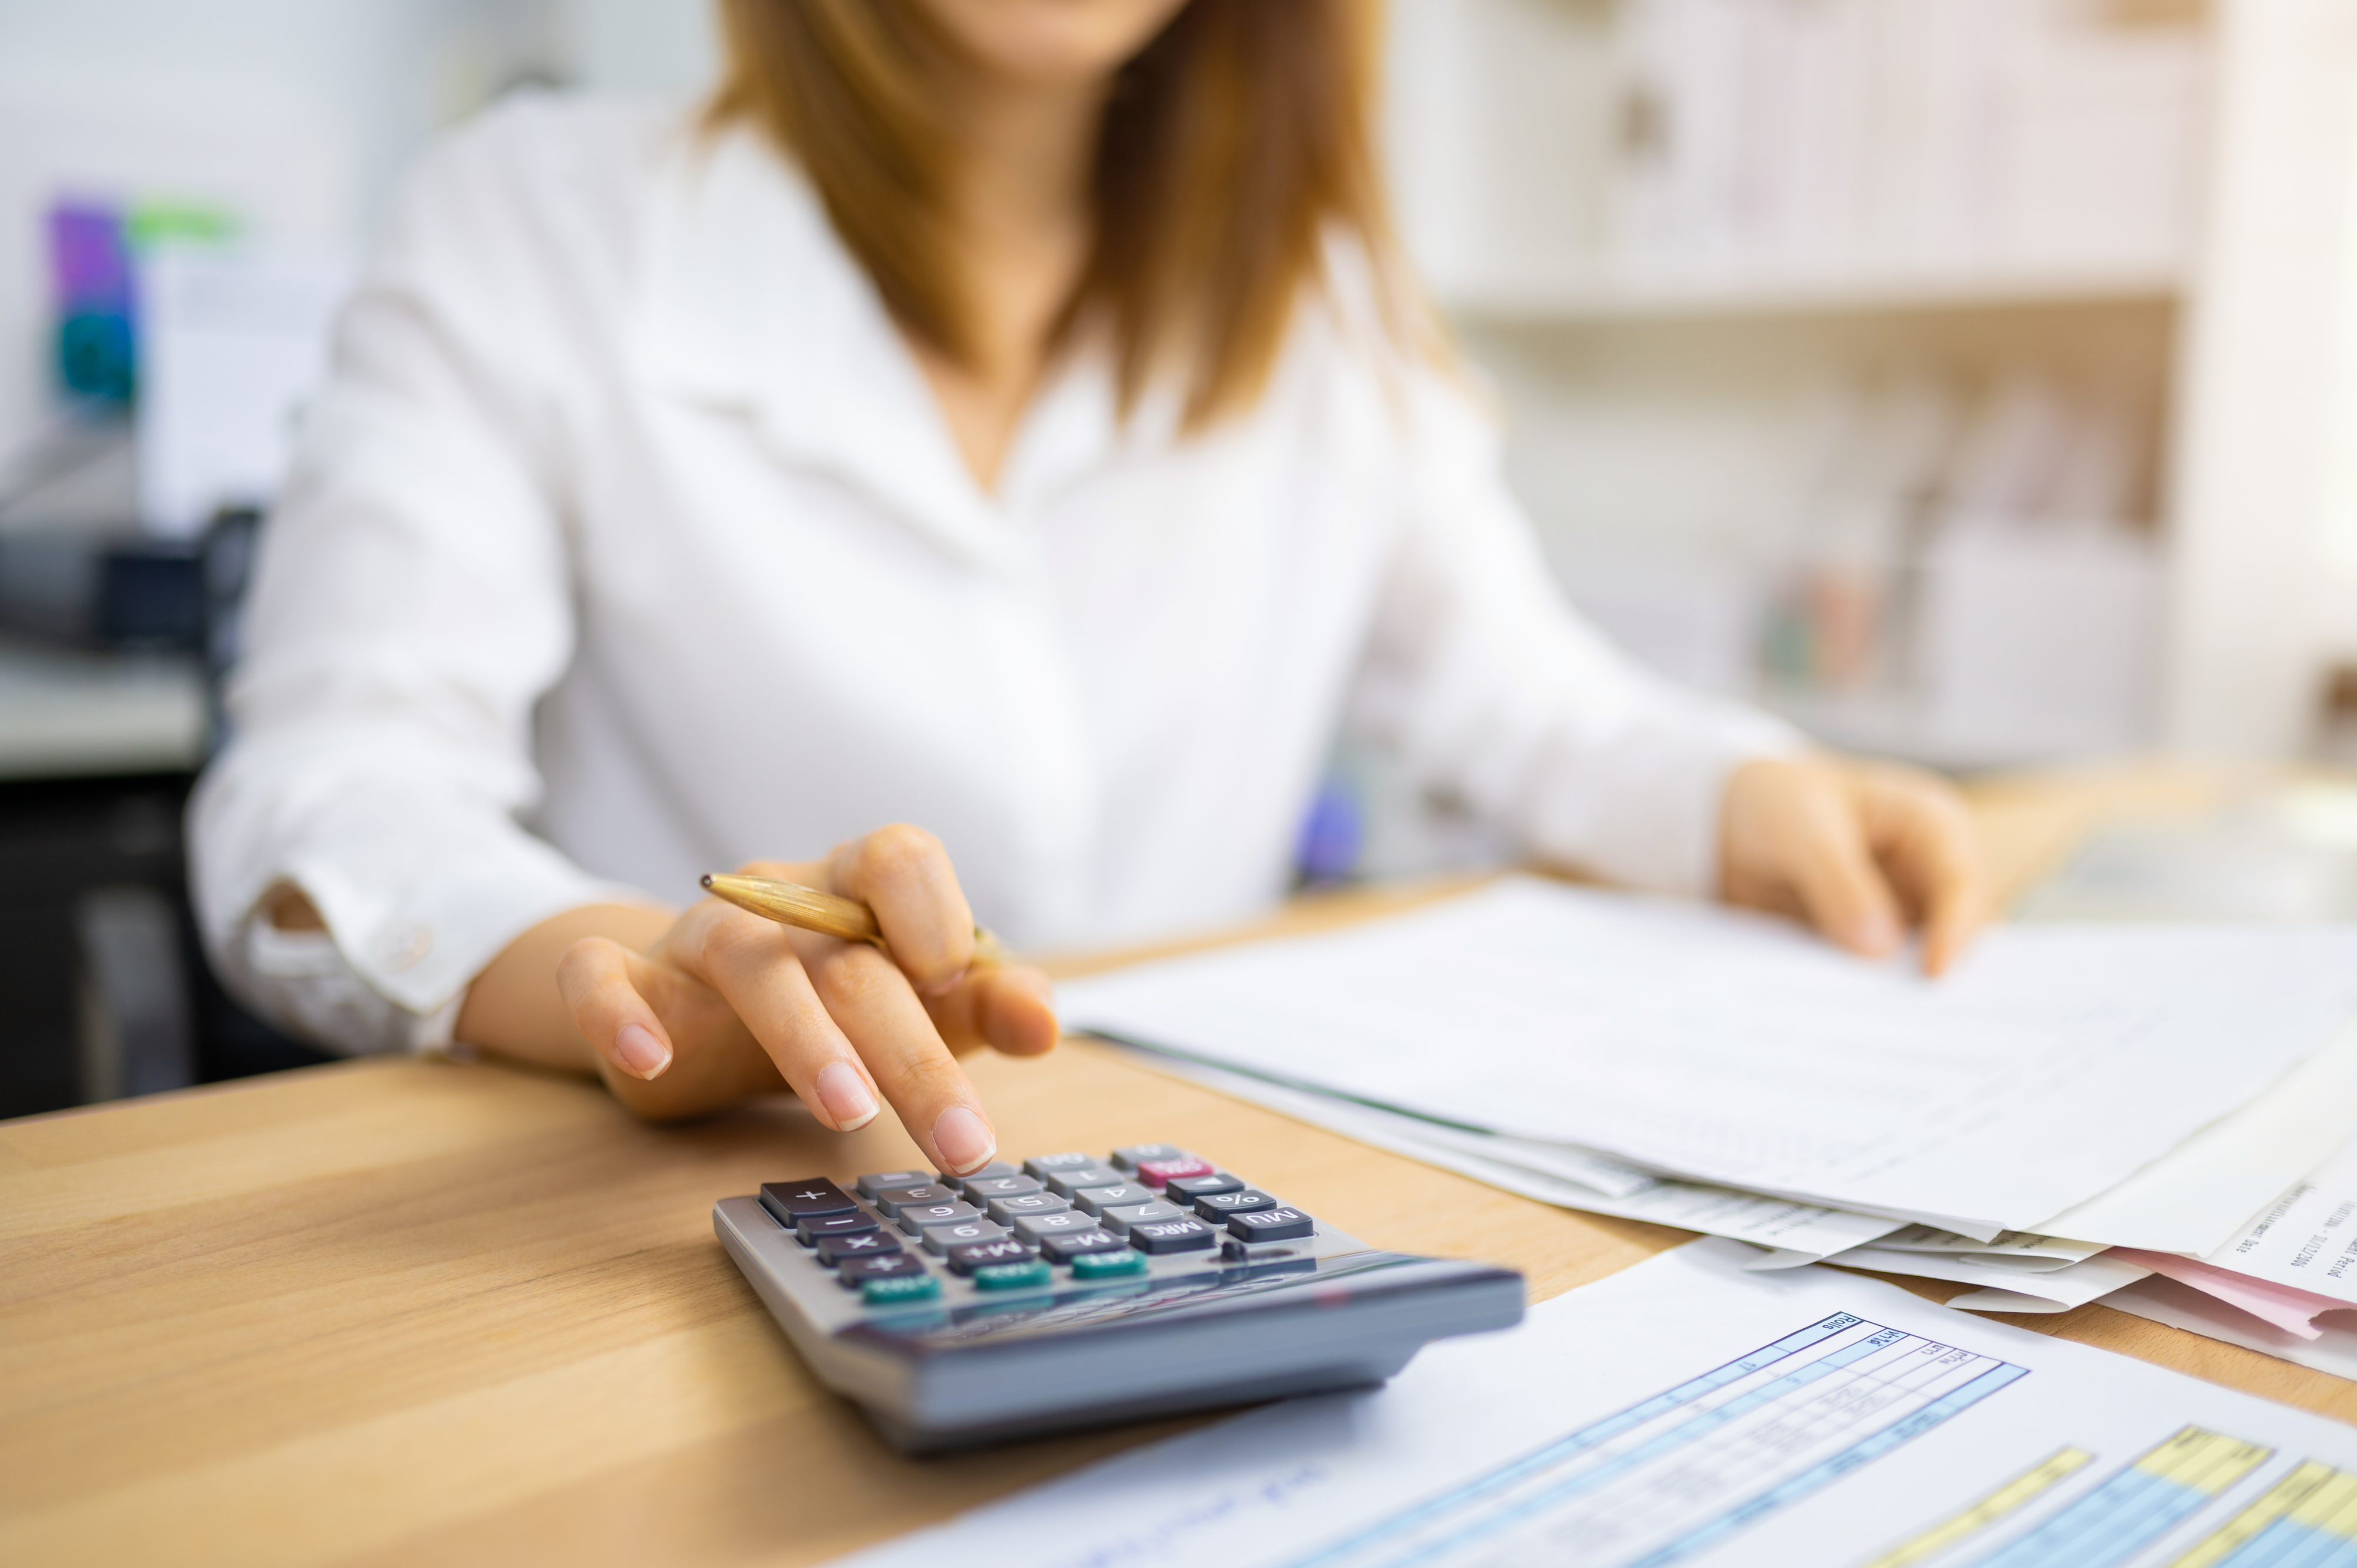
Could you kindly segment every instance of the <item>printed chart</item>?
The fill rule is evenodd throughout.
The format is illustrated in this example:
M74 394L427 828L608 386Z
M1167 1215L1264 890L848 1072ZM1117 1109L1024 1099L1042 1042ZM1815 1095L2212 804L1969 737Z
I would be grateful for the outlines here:
M1469 1481L1298 1562L1298 1568L1404 1568L1407 1565L1569 1565L1655 1568L1694 1557L1963 1412L2027 1375L2025 1368L1846 1314L1836 1314Z
M2026 1368L1848 1314L1836 1314L1390 1516L1288 1565L1292 1568L1663 1568L1731 1547L1743 1530L1938 1427L2027 1375ZM2090 1449L2071 1444L1857 1568L2126 1568L2222 1498L2275 1456L2270 1447L2190 1423L2110 1472ZM2311 1461L2299 1465L2180 1552L2161 1554L2156 1568L2357 1568L2357 1475Z

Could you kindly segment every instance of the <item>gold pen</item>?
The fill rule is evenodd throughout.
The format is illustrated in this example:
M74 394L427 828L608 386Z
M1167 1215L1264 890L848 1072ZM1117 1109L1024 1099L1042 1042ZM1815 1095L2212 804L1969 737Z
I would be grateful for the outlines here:
M700 885L716 897L750 912L784 924L851 941L867 943L890 955L872 909L866 903L785 881L737 875L705 875ZM1012 962L1012 955L995 935L977 924L974 929L974 965L995 966Z

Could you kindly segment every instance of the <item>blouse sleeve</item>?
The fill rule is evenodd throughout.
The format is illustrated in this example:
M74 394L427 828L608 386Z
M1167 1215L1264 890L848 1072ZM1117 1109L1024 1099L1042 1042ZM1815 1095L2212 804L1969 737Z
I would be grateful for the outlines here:
M565 540L553 484L553 412L528 391L549 350L522 299L532 247L515 187L513 143L534 134L529 114L510 113L461 136L414 176L386 242L339 326L331 382L306 416L295 473L265 530L228 704L234 739L203 779L191 806L192 879L207 948L231 990L280 1023L352 1053L430 1042L473 976L522 929L565 908L630 895L593 878L522 825L542 793L530 737L533 704L564 671L575 645ZM299 887L323 916L333 951L256 929L258 902L280 883Z
M1505 486L1498 432L1462 389L1429 372L1409 379L1405 524L1354 699L1353 725L1397 752L1423 788L1450 796L1512 831L1526 852L1635 886L1701 894L1716 888L1719 802L1727 778L1742 760L1799 750L1802 737L1769 715L1671 683L1634 664L1579 618L1562 596L1522 510Z

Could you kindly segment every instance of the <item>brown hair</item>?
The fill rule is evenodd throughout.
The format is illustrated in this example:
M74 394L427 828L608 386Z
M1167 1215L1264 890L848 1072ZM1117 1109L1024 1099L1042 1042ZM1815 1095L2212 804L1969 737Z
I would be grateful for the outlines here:
M1109 334L1125 412L1164 372L1181 380L1189 428L1249 404L1266 383L1301 294L1324 283L1329 233L1356 242L1371 265L1382 325L1430 345L1430 330L1397 265L1370 131L1379 40L1372 0L1190 0L1158 37L1121 70L1104 113L1093 166L1093 245L1059 336L1084 323ZM712 111L716 124L748 118L772 134L805 169L839 233L903 327L950 358L971 363L974 338L956 263L944 193L955 137L935 111L923 67L943 46L909 0L721 0L729 65Z

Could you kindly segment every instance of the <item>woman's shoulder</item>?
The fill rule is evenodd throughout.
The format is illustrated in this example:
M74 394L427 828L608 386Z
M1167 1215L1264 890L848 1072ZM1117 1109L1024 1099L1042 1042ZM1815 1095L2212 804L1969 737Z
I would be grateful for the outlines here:
M442 136L414 166L405 183L404 205L459 206L475 223L523 222L618 216L632 205L669 151L693 139L698 121L694 107L672 102L531 90L513 93Z

